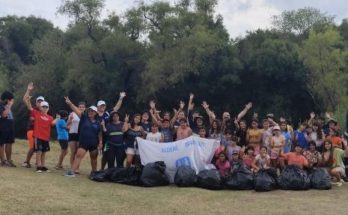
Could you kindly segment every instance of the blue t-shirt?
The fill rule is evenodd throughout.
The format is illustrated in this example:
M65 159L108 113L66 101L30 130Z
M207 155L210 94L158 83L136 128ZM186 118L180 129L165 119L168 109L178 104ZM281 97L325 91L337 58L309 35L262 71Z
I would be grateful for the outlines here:
M80 119L79 130L79 142L81 145L90 146L97 146L99 143L99 134L101 130L101 126L99 121L97 120L94 122L92 122L86 114L83 114Z
M108 123L106 126L107 132L106 131L107 139L107 140L109 143L110 144L116 145L123 144L123 137L124 135L122 129L124 124L125 123L121 122L117 124L112 123Z
M305 137L305 133L304 132L296 131L295 132L295 136L297 140L297 143L305 150L309 149L308 148L308 143Z
M57 138L59 140L67 140L69 139L68 135L67 124L65 120L63 119L59 119L61 120L58 120L56 124Z
M284 151L284 153L288 153L291 152L292 141L291 140L291 136L290 132L287 132L283 131L282 134L285 138L285 144L283 149Z
M171 128L162 128L161 130L161 134L162 133L164 138L164 142L172 142L173 140L173 133Z

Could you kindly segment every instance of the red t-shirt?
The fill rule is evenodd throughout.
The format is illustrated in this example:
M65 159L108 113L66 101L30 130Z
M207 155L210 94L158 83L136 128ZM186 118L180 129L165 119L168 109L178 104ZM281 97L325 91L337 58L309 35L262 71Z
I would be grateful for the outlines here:
M45 141L49 141L51 132L51 128L53 120L53 117L49 115L45 115L41 113L41 112L34 109L33 109L32 113L32 117L34 117L34 128L33 135L34 137Z
M288 165L296 165L301 167L301 168L309 166L308 165L308 161L303 155L299 155L294 152L291 152L284 155L284 156L287 161L288 161Z

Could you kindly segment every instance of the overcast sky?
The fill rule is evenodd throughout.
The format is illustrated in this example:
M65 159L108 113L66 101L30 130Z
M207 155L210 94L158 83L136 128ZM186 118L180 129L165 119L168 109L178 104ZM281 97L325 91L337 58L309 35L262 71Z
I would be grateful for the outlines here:
M336 16L336 22L340 23L343 18L348 18L348 0L218 0L218 6L216 10L216 14L221 14L224 18L224 23L232 38L244 35L248 31L255 30L259 28L268 28L271 24L271 16L280 14L283 10L291 10L311 6L319 9L323 12ZM0 16L13 15L23 16L34 15L50 20L57 26L63 29L66 28L69 21L66 17L56 14L57 7L61 4L61 0L0 0ZM103 13L103 17L115 10L117 14L121 15L129 8L137 4L138 0L106 0L106 9ZM145 0L145 2L152 2L156 0ZM177 0L167 0L174 3Z

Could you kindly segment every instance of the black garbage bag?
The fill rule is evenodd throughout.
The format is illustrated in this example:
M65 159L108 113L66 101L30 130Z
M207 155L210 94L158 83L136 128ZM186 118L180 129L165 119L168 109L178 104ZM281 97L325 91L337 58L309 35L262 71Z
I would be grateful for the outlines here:
M254 177L252 172L244 165L240 165L239 167L235 169L225 178L225 183L224 181L225 186L227 189L238 190L249 190L254 189Z
M254 179L254 182L255 190L260 192L264 191L268 191L275 190L277 187L277 175L275 170L273 169L262 169L258 171Z
M109 172L105 170L103 171L95 171L91 172L90 177L89 175L89 179L97 182L104 182L108 181L109 176Z
M130 167L128 168L112 168L107 170L111 173L109 173L109 179L111 182L129 185L140 185L141 168L137 167Z
M279 185L281 189L288 190L306 190L310 188L310 180L307 174L304 170L299 167L295 165L288 165L282 172L279 178Z
M166 166L164 162L162 161L157 161L159 162L152 163L148 163L143 169L140 179L143 186L147 187L162 186L169 185L169 178L166 174L165 172Z
M200 172L199 173L197 176L197 186L203 188L207 189L216 190L221 189L222 187L221 177L219 171L215 169L210 169L212 170L204 170Z
M177 186L182 187L187 187L194 186L197 182L197 176L195 170L188 166L182 166L178 168L176 173L175 175L174 182Z
M317 189L326 190L331 189L331 179L330 175L326 169L324 168L316 168L314 169L313 169L309 177L310 178L311 186L312 188Z

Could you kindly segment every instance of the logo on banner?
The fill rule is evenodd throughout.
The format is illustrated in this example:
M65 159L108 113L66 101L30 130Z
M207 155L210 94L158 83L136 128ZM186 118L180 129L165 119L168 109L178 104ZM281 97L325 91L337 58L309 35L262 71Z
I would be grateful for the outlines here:
M191 166L191 161L190 157L184 156L186 157L184 157L177 159L175 163L176 163L176 166L177 168L181 166L187 166L191 167L192 165Z

